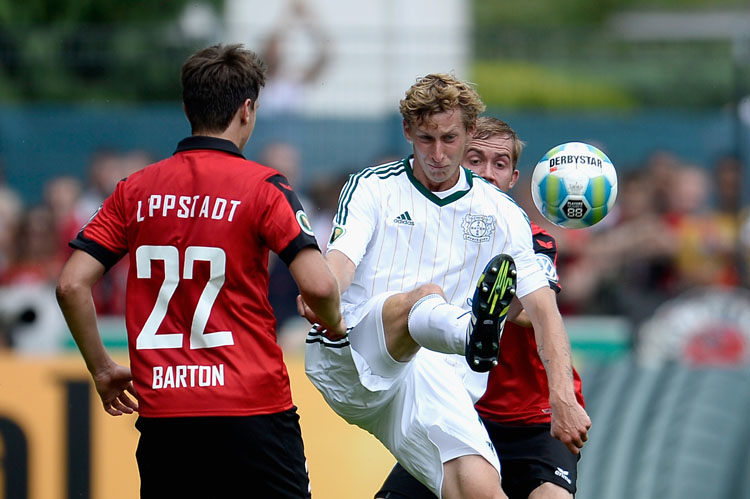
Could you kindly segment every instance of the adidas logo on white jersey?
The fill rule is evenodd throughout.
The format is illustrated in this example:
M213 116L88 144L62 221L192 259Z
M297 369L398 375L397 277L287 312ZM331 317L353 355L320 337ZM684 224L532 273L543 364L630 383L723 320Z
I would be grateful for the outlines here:
M410 225L411 226L415 225L410 216L407 210L400 215L394 219L394 222L398 224Z

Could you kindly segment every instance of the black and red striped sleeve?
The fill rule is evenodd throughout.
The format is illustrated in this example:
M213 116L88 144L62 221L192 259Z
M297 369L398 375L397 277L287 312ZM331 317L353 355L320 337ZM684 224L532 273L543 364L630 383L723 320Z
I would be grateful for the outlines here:
M311 247L319 250L310 222L294 190L283 175L276 174L266 178L264 187L260 191L261 199L259 208L262 214L259 223L260 233L270 249L279 255L282 261L289 265L300 251L305 248Z

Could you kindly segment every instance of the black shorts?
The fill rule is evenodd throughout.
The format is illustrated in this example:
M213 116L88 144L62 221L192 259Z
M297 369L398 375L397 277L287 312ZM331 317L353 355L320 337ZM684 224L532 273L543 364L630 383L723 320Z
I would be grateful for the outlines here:
M574 495L576 491L577 465L580 455L572 454L563 443L551 436L549 424L518 426L503 425L483 419L484 423L500 457L503 489L510 499L522 498L526 499L531 492L542 483L549 482L560 486Z
M580 456L572 453L559 441L550 435L550 425L509 426L491 422L483 419L491 439L500 457L503 489L510 499L526 499L535 488L546 482L555 483L575 495L577 475L577 463ZM434 499L435 495L426 487L415 479L397 463L394 467L375 497L389 499Z
M311 498L298 414L294 408L277 414L239 417L139 418L135 426L141 433L136 453L141 481L141 497L145 499L171 497L208 499L239 498Z

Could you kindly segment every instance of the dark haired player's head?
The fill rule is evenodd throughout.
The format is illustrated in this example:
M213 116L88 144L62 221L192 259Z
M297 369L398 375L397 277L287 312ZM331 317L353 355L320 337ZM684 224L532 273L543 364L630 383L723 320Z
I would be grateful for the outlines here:
M200 50L189 57L182 67L181 80L183 91L183 104L185 113L191 125L192 134L216 134L224 132L241 106L249 99L255 109L260 89L265 85L266 66L258 55L239 44L216 45Z

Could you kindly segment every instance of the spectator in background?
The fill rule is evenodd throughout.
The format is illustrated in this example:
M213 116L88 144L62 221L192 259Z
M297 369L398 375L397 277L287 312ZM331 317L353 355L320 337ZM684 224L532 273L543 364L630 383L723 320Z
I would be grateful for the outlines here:
M17 243L15 236L19 226L24 207L21 199L17 192L9 187L4 185L0 185L0 273L4 272L14 255L16 250L15 247Z
M300 169L300 153L297 147L289 142L281 141L273 141L265 144L260 153L260 157L262 162L270 167L275 169L284 175L289 181L291 185L298 186L301 172Z
M707 169L697 165L683 165L673 177L668 199L669 207L665 217L677 241L677 246L674 258L675 274L672 290L674 295L688 288L715 285L733 286L739 284L739 274L733 254L736 250L737 232L733 220L728 219L711 208L709 203L712 186L712 179Z
M668 201L671 189L671 183L675 175L675 171L681 167L682 163L675 153L666 149L661 149L652 152L645 160L643 167L651 181L655 205L658 213L665 213L668 209Z
M7 275L8 267L16 263L18 256L18 243L17 238L21 225L24 209L23 201L17 192L5 183L4 170L4 164L0 158L0 280ZM17 343L15 339L16 327L23 315L12 298L16 293L10 294L5 290L16 291L0 281L0 350L13 349Z
M736 268L738 284L746 286L750 285L748 271L750 267L750 253L747 248L743 248L741 237L743 222L748 213L743 204L743 167L741 158L733 154L727 154L718 158L714 165L714 177L716 189L715 193L716 203L716 222L718 226L723 228L722 233L731 233L734 244L734 249L727 249L726 259Z
M38 355L58 353L64 344L65 332L65 325L54 298L54 282L58 276L64 260L59 248L53 212L46 204L40 204L31 207L22 214L13 237L13 246L8 265L0 275L0 335L4 336L14 352Z
M112 149L102 147L94 152L89 161L86 185L78 203L77 214L78 218L84 223L95 213L105 198L112 193L118 181L123 178L122 162L119 154Z
M296 303L296 297L298 293L297 285L287 266L282 263L276 254L269 254L269 270L270 276L268 297L276 319L276 325L277 339L284 349L292 348L302 340L308 328L305 320L299 316ZM260 159L261 163L273 168L286 177L293 188L299 189L300 171L300 153L296 146L290 143L282 141L274 141L264 145L260 153ZM311 206L310 201L300 194L299 199L306 212L311 217L314 211Z
M742 275L744 280L742 282L745 287L750 287L750 210L746 209L743 211L741 223L739 229L739 239L738 243L741 256L741 263L743 271Z
M13 240L15 244L8 265L0 277L0 282L4 285L27 284L47 284L52 285L56 279L62 264L61 256L58 249L54 219L50 208L45 205L41 204L29 209L23 213L17 226Z
M4 168L4 163L0 157L0 273L2 273L9 263L11 256L14 251L14 237L24 208L22 199L16 191L5 183Z
M54 216L51 209L44 203L30 207L22 214L16 227L8 265L0 275L0 334L6 338L7 343L16 353L43 354L51 354L59 352L64 342L65 326L55 302L54 293L54 283L59 274L63 262L62 255L59 250Z
M260 110L261 116L265 114L292 114L298 112L305 97L306 89L319 78L329 59L328 41L320 23L305 0L290 0L287 6L287 11L282 13L277 23L272 30L262 51L262 56L268 67L268 80L267 87L264 91L264 103ZM285 45L296 33L308 36L312 52L312 58L306 62L289 53L289 47Z
M20 198L16 192L7 186L0 186L0 256L2 263L0 267L0 347L12 348L15 353L39 355L58 353L64 344L65 326L55 301L53 287L63 261L63 253L59 251L56 212L45 203L33 206L25 210Z
M125 178L134 173L142 169L155 161L154 157L147 151L140 149L135 149L125 153L121 157L120 178Z
M75 237L85 221L79 218L77 209L83 189L81 181L71 176L60 176L52 179L45 184L43 194L44 202L51 210L57 238L57 249L62 259L66 259L72 253L72 249L68 246L68 242Z
M714 164L714 176L716 188L716 207L719 212L735 217L739 215L743 207L742 191L743 185L743 166L741 160L738 156L731 154L720 156Z

